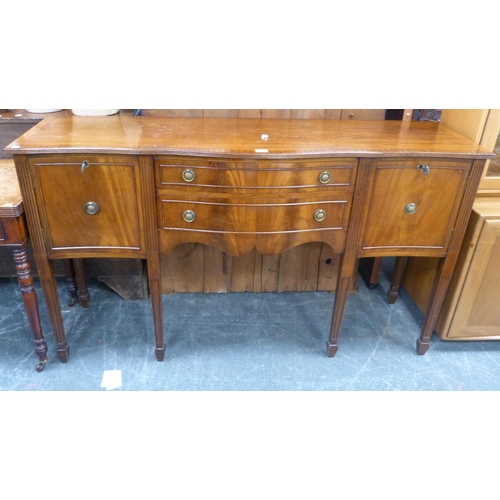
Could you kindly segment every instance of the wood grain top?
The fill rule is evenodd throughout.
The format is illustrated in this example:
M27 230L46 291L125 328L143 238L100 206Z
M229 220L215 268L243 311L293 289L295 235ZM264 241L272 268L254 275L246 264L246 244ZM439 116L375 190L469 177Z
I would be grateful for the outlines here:
M476 158L486 159L494 157L493 153L439 123L421 122L278 119L218 118L154 118L117 115L102 117L48 117L4 149L11 154L64 153L179 154L197 156L268 158L292 158L346 156L364 157L381 156L403 157L408 156ZM262 134L267 134L268 140L262 139Z
M22 199L15 167L13 160L0 160L0 217L17 217L23 213Z

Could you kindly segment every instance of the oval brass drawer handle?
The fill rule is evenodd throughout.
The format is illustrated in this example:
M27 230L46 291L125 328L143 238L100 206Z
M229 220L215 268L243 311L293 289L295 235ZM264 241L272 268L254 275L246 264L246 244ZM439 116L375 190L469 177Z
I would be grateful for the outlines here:
M194 171L190 169L185 169L182 173L182 177L185 182L193 182L195 179L196 175Z
M186 210L183 214L183 218L186 222L191 223L195 221L196 217L196 213L192 210Z
M406 214L410 215L414 214L417 210L417 205L414 203L409 203L405 208L405 210L404 210Z
M318 222L319 222L323 221L326 217L326 213L324 210L320 209L318 209L314 214L314 219Z
M90 215L94 215L98 213L99 209L99 205L96 202L90 201L91 202L87 202L85 208L86 212Z
M327 171L323 171L325 172L320 173L318 178L320 183L325 184L329 182L331 178L331 174Z

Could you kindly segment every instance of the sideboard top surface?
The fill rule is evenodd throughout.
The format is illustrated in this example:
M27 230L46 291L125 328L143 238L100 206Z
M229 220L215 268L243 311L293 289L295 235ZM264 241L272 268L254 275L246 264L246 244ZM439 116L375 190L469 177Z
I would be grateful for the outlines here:
M219 118L154 118L116 115L103 117L48 117L4 149L11 154L79 153L167 154L178 155L258 158L256 159L347 156L364 157L385 156L401 157L418 155L429 157L453 157L486 159L494 157L493 153L439 123L423 122L277 119Z

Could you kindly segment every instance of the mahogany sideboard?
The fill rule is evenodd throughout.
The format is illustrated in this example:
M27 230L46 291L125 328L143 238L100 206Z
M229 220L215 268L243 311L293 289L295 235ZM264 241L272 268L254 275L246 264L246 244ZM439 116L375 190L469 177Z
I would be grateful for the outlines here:
M409 256L439 257L440 263L417 347L418 354L425 354L449 282L452 275L485 161L494 155L472 141L436 123L423 122L201 118L75 117L49 117L5 148L14 157L39 276L55 336L58 359L68 362L69 350L61 314L53 266L54 259L105 257L146 259L152 307L157 360L165 359L162 306L160 254L168 253L177 245L188 242L208 244L232 255L242 255L254 249L264 254L276 254L303 243L324 242L341 255L327 354L333 357L337 351L342 316L358 257L396 256L397 260L390 296L394 302L405 260Z

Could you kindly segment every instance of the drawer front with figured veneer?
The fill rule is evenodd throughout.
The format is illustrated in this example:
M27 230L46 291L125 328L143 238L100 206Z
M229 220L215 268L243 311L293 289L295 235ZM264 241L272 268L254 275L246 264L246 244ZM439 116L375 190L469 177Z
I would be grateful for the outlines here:
M296 197L286 203L269 203L267 199L255 198L207 197L184 196L180 198L171 198L159 197L158 202L160 229L215 232L248 233L269 233L303 231L336 230L346 229L350 205L350 199L343 197L318 197L313 201Z
M53 252L83 249L97 251L102 250L119 252L137 252L143 249L142 220L139 214L140 200L140 177L138 171L138 160L131 156L109 155L104 156L88 155L60 155L52 157L34 157L30 159L39 206L48 251Z
M169 252L179 243L194 242L203 243L233 255L242 255L251 251L254 247L263 254L277 254L295 246L315 241L328 243L337 253L344 251L352 197L332 194L328 196L297 194L286 197L283 203L272 202L269 197L220 193L205 193L204 196L189 195L175 196L157 196L160 252Z
M185 186L189 185L192 190L206 188L233 188L238 190L245 189L253 190L258 189L291 189L336 187L342 189L352 189L354 184L357 166L357 160L353 159L274 161L213 160L204 158L194 159L187 159L171 157L160 157L155 159L156 181L157 190L175 186Z
M465 189L467 179L472 163L468 161L423 160L393 160L375 161L371 163L370 184L368 190L366 221L362 241L362 250L376 249L391 255L397 255L400 250L411 249L413 254L420 249L424 253L434 252L441 255L446 251L454 229L459 209Z

